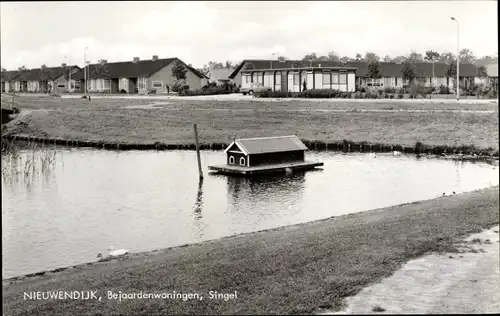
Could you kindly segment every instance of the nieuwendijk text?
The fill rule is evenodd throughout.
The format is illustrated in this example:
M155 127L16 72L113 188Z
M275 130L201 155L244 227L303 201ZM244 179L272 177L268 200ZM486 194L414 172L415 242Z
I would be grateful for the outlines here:
M99 300L102 298L97 295L97 290L93 291L40 291L24 292L23 296L24 300Z

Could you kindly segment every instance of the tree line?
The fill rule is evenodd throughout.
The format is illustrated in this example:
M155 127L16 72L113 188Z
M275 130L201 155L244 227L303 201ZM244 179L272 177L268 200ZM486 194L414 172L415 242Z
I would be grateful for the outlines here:
M381 57L375 53L371 52L368 52L363 55L359 53L356 54L354 58L347 56L340 57L340 55L333 51L330 52L326 55L319 56L315 53L306 54L302 59L302 61L330 61L346 63L349 62L370 62L374 61L383 62L391 62L402 63L408 60L414 62L436 62L449 63L455 60L456 55L450 52L444 52L440 53L432 50L428 50L423 54L413 51L406 56L402 55L394 57L387 55ZM484 56L479 58L469 49L465 48L460 51L459 58L462 63L474 63L478 62L485 63L498 63L498 51L492 56Z
M409 61L414 63L421 62L437 62L449 64L455 62L456 62L456 55L450 52L444 52L440 53L432 50L428 50L423 54L413 51L407 55L402 55L393 57L388 55L381 57L375 53L371 52L366 52L365 54L357 53L355 57L343 56L342 57L334 51L332 51L325 55L319 55L314 52L306 54L301 60L304 61L330 61L342 63L355 62L389 62L402 63ZM476 63L481 64L498 63L498 51L492 56L488 56L477 57L469 48L465 48L460 51L460 61L463 63ZM212 69L225 68L234 68L238 63L234 64L230 61L222 62L214 61L210 61L198 70L206 74Z

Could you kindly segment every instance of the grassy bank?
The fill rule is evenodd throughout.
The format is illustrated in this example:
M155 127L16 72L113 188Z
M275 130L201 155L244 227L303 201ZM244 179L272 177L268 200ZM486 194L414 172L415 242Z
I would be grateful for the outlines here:
M350 142L407 146L413 147L418 142L431 146L474 146L480 149L492 148L498 151L498 105L485 103L474 105L445 102L441 104L392 102L382 103L350 102L332 103L293 101L275 101L271 102L241 101L163 100L151 106L152 100L95 99L90 104L87 100L41 97L18 97L15 105L21 109L42 110L26 113L10 123L2 135L23 135L71 140L131 144L153 144L157 142L168 144L194 144L192 124L198 123L201 144L222 143L227 144L235 137L253 137L275 135L296 134L302 139L314 142L334 143L346 140Z
M303 224L153 252L133 255L118 261L101 262L14 280L3 280L5 314L12 315L66 315L70 313L95 315L203 314L311 313L321 307L339 309L344 298L355 294L367 285L390 275L406 261L431 251L453 251L456 238L490 227L499 222L498 187L490 189L349 215ZM169 292L174 291L205 293L203 300L163 300L159 299L114 301L108 300L106 292ZM102 301L88 300L45 300L35 301L23 300L23 291L72 290L95 290L102 296ZM229 293L238 291L237 299L226 301L209 299L206 293L211 290Z

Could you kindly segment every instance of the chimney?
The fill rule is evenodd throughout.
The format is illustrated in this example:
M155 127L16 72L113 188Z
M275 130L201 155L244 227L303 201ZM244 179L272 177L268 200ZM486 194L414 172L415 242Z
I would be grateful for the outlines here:
M321 64L318 64L318 67L321 68Z
M135 63L139 62L140 58L139 60L139 57L134 57L133 59L133 63Z
M153 55L152 58L153 62L154 61L158 60L158 55Z
M63 68L65 68L67 66L66 63L62 63L61 66Z
M103 59L102 61L101 59L101 65L103 65L107 63L107 60Z

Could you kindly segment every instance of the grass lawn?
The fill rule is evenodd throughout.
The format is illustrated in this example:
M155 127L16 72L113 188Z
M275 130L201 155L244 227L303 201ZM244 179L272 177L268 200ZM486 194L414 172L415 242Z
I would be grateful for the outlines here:
M198 100L155 100L93 99L90 103L83 99L71 99L21 96L16 98L15 106L23 110L46 110L33 111L10 123L5 133L12 135L21 133L37 137L56 137L73 140L88 141L101 141L119 143L143 143L194 144L192 123L198 123L201 143L229 143L235 137L253 137L275 135L297 134L301 139L311 141L334 142L343 140L393 145L414 146L417 141L432 146L446 145L450 146L473 145L480 149L491 147L498 151L498 103L463 104L444 100L440 103L399 102L395 100L375 103L352 101L339 102L283 101L264 102L253 99L236 101ZM125 108L131 106L149 105L154 102L158 103L148 108ZM8 106L10 97L5 97L2 106Z
M14 280L3 280L4 313L8 315L57 315L80 314L105 315L201 314L266 314L311 313L320 308L340 309L345 297L355 295L364 287L394 273L404 262L432 251L443 252L454 251L457 238L494 226L499 222L498 187L484 190L348 215L260 232L240 235L202 243L133 255L119 260L83 265L57 272ZM174 292L198 292L204 294L204 300L166 300L156 299L115 301L108 300L106 291L139 292ZM35 301L23 300L23 291L45 291L50 290L98 290L103 301L87 300L39 300ZM226 293L237 291L237 299L227 301L207 299L210 290Z

